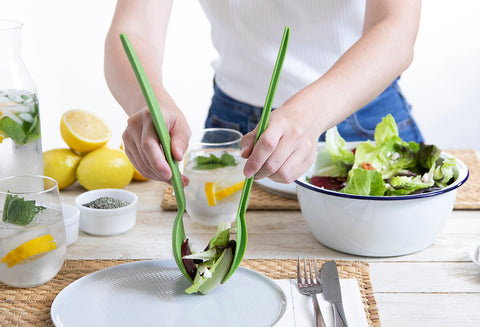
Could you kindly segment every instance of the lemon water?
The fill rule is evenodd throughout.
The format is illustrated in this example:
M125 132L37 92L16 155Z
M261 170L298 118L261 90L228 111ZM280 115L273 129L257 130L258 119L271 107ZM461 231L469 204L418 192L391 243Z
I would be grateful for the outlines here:
M235 166L231 166L220 168L200 170L194 168L193 159L185 164L184 171L184 175L188 177L190 181L189 185L185 188L186 208L187 212L192 219L202 224L216 226L222 222L232 223L235 219L241 194L241 189L229 195L222 199L215 201L215 205L209 205L205 189L206 183L214 183L214 192L225 189L231 186L238 184L244 180L243 170L246 160L242 158L237 152L229 152L235 159L238 164ZM191 157L200 155L205 156L212 154L220 157L225 150L219 150L212 152L206 152L203 149Z
M42 147L40 133L40 121L38 103L35 93L29 91L9 89L10 90L0 90L0 138L2 141L0 144L0 177L24 174L28 174L43 175Z
M6 263L0 262L0 281L8 285L15 287L31 287L43 284L52 279L59 271L64 261L66 250L65 230L62 213L57 210L47 208L37 215L31 223L25 227L11 224L0 221L0 258L4 258L10 252L30 241L46 235L50 234L56 244L56 249L28 257L11 267ZM33 245L28 249L32 251ZM0 211L0 217L4 214Z

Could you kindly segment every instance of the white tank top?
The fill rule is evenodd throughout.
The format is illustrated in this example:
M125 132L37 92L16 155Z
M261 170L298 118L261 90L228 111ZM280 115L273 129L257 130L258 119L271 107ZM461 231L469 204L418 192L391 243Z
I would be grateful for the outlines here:
M277 107L295 93L320 77L338 60L340 56L360 38L364 22L365 0L199 0L211 24L212 42L220 56L213 64L216 83L225 93L237 100L260 107L264 105L267 92L285 26L290 26L289 43L273 106Z

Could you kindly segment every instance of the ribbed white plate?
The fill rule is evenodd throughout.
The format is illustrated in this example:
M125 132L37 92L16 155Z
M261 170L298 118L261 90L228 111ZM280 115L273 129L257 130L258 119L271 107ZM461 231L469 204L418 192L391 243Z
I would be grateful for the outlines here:
M77 280L69 285L58 294L51 307L51 318L56 327L92 326L183 326L271 326L280 319L285 310L286 298L281 289L270 279L252 270L240 267L231 278L208 295L187 295L184 290L191 285L181 274L173 260L149 260L123 264L98 271Z

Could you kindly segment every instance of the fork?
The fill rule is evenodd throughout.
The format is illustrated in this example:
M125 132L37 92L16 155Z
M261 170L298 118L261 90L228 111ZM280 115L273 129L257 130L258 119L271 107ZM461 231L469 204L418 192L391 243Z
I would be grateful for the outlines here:
M297 277L298 287L301 294L307 295L311 297L314 305L315 321L315 327L325 327L325 323L322 316L316 294L322 293L322 289L320 281L320 276L316 261L317 260L313 260L314 264L315 272L315 279L312 269L312 260L304 258L303 261L303 278L302 276L301 261L298 257L297 270Z

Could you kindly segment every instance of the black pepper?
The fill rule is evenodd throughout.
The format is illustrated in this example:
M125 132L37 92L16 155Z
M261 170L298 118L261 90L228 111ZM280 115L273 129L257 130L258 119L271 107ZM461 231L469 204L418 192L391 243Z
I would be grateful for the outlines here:
M110 197L101 197L97 199L87 203L83 204L82 205L89 208L100 209L114 209L123 207L129 205L129 203L125 201L117 199Z

